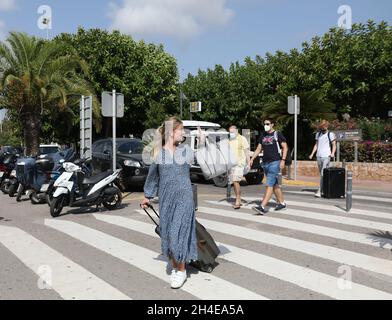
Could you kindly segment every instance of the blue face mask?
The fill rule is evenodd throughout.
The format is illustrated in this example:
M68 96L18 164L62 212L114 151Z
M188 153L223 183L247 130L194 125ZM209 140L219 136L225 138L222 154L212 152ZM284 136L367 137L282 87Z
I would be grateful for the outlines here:
M232 138L232 140L236 138L237 136L237 134L235 133L231 133L229 134L230 138L231 140Z

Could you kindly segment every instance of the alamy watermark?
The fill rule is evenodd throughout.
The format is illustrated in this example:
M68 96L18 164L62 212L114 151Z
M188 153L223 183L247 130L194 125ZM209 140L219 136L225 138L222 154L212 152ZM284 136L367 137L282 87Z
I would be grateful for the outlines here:
M343 265L338 268L337 273L342 275L338 278L337 283L337 285L339 289L343 290L352 289L352 269L350 266L346 265Z
M340 16L337 23L338 27L341 28L348 30L351 30L352 26L352 10L350 6L348 5L342 5L338 7L337 13L342 16Z
M52 283L53 285L52 278L52 269L50 266L46 265L42 265L38 268L37 272L39 276L39 278L37 282L37 285L40 290L48 290L52 289Z

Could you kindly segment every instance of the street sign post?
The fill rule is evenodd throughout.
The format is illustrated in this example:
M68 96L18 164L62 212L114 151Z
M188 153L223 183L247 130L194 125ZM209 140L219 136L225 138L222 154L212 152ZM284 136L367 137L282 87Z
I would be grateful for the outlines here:
M198 101L196 102L191 102L190 105L190 120L192 120L192 113L194 113L201 112L202 108L202 102Z
M362 130L360 129L355 129L351 130L342 130L334 131L335 137L336 135L337 145L337 162L340 162L340 142L348 141L349 142L354 142L354 153L355 151L354 157L354 161L358 163L358 142L363 140L362 139Z
M84 159L88 159L92 156L91 152L92 146L92 96L82 96L80 103L80 157Z
M298 120L298 115L300 112L300 98L296 95L294 96L289 96L288 99L288 113L290 114L294 114L294 180L297 180L297 141L298 123L297 118Z
M116 93L116 90L112 90L112 92L102 92L102 115L105 117L112 117L112 136L113 134L112 143L112 163L113 171L117 170L116 169L116 119L124 117L124 95L120 93Z

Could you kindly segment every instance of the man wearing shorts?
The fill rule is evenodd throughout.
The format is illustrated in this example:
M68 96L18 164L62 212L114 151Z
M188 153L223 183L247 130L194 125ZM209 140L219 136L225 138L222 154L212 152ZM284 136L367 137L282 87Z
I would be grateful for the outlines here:
M278 202L275 208L275 212L286 208L286 205L281 188L278 182L278 176L281 170L284 168L288 149L287 143L285 138L281 133L274 130L275 122L273 119L266 119L264 122L264 133L260 135L258 146L249 164L251 166L254 160L261 151L263 151L263 167L266 178L266 191L263 199L261 205L252 208L261 215L267 212L266 208L273 194L274 193Z
M236 197L236 200L233 206L234 209L240 209L241 205L241 200L240 183L244 175L244 171L246 166L249 162L250 158L249 151L249 144L246 138L238 133L238 129L235 125L229 126L229 135L230 133L229 141L230 149L234 154L238 164L230 170L229 175L229 183L233 185Z

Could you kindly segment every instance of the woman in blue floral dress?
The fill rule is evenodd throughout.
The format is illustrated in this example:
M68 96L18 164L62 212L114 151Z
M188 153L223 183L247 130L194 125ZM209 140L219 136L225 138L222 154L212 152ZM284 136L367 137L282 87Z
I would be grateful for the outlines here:
M161 245L162 253L172 262L173 268L171 276L171 287L175 289L179 288L183 285L187 278L185 265L193 260L197 260L197 246L195 224L195 212L191 182L190 177L190 166L194 160L194 154L191 148L185 144L181 144L184 137L184 129L181 120L175 117L171 117L158 129L159 137L159 145L154 147L153 160L144 187L145 198L141 203L142 207L146 208L152 198L158 195L159 200Z

